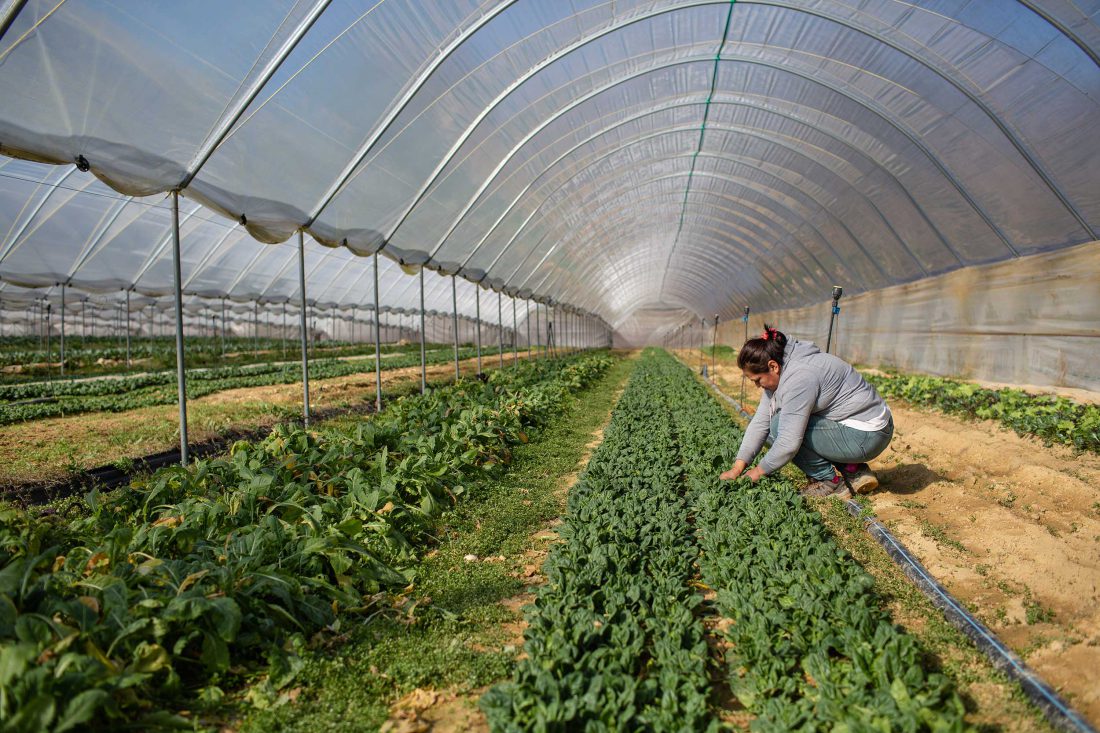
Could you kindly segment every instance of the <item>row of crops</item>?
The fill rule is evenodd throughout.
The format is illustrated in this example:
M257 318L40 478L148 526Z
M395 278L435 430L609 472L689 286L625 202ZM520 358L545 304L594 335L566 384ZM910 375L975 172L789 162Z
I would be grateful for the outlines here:
M385 611L386 590L405 586L440 514L465 494L464 483L509 463L512 447L552 416L569 394L596 380L612 363L608 356L589 355L552 362L532 362L492 373L486 383L471 380L396 401L386 411L351 428L310 431L284 425L260 442L240 442L226 455L183 468L165 468L111 495L90 494L84 502L64 511L0 508L0 717L5 731L59 731L127 726L143 730L194 724L169 711L217 706L224 693L218 685L248 675L263 675L261 688L273 692L289 684L301 666L299 653L312 635Z
M526 654L511 682L492 689L481 702L495 731L592 730L717 730L711 699L716 685L726 685L754 718L754 731L838 730L962 731L964 707L946 677L923 670L917 642L893 625L864 570L834 543L817 514L782 477L724 485L716 475L731 463L742 433L685 367L662 352L646 352L614 412L603 442L570 497L564 526L544 569L548 582L539 590L527 633ZM707 671L707 632L703 619L711 613L733 622L716 625L728 646L721 681L713 682ZM705 602L700 589L714 590L713 601Z
M128 354L133 368L154 371L174 368L176 362L175 337L133 337L128 353L124 340L118 338L96 337L82 338L78 336L67 339L65 361L67 377L89 376L126 371ZM224 364L228 358L238 365L269 360L273 355L294 359L298 348L297 338L275 338L188 336L185 342L185 357L189 367L206 367ZM29 381L50 375L57 377L61 345L55 340L48 353L39 339L23 337L2 337L0 341L0 368L5 369L0 377L7 382ZM337 356L374 352L374 343L327 340L311 343L313 353ZM418 344L383 344L382 351L419 349Z
M1033 395L1017 389L987 389L971 383L929 376L890 374L863 375L884 397L901 399L918 406L938 408L948 413L997 421L1020 434L1037 436L1049 444L1064 444L1081 451L1100 452L1100 406L1077 403L1064 397Z
M120 412L145 407L175 403L177 399L176 373L172 371L105 379L61 381L0 386L0 425L30 420L99 411ZM187 373L187 397L191 399L230 389L286 384L301 382L301 365L293 363L271 363L248 366L219 367ZM309 374L312 379L336 378L375 370L375 358L363 359L320 359L310 363ZM382 370L398 369L421 364L419 350L397 353L382 359ZM437 349L426 354L426 362L430 364L446 363L454 359L454 349ZM460 360L477 356L476 349L465 348L459 351ZM497 354L500 349L482 349L483 358Z

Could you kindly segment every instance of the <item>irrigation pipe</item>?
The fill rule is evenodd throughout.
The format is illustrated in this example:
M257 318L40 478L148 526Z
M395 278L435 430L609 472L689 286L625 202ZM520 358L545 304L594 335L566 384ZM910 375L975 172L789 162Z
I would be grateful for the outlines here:
M904 573L943 614L949 623L967 636L995 667L1020 684L1025 695L1038 707L1050 724L1058 730L1074 733L1098 733L1092 726L1014 653L1000 641L992 631L978 620L936 580L894 535L872 515L868 515L864 507L849 498L846 502L848 513L861 520L867 532L872 536ZM710 378L704 378L706 382L719 397L736 409L742 417L751 418L740 403L724 393Z

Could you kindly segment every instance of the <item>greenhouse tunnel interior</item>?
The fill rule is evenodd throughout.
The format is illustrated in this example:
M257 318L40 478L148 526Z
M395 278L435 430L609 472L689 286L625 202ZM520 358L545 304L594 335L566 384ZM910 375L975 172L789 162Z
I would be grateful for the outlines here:
M304 240L306 298L318 334L351 339L379 308L384 323L416 331L424 276L423 308L434 320L432 340L447 340L450 314L501 326L518 345L537 306L597 322L619 347L660 344L682 334L735 346L766 321L797 337L825 342L834 285L844 290L834 343L837 353L853 362L1008 383L1100 390L1100 137L1100 4L1055 0L898 2L894 0L528 0L378 3L275 0L232 8L211 0L171 5L28 1L4 4L0 17L0 334L38 329L46 302L78 338L82 309L109 330L129 300L137 334L173 316L173 202L178 192L181 282L189 333L213 333L226 311L245 336L256 321L278 336L297 322L299 232Z

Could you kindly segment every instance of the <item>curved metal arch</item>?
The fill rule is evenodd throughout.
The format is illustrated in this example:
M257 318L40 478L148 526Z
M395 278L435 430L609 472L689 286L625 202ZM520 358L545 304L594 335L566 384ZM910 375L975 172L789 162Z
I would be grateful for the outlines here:
M1066 195L1029 147L985 102L982 97L936 66L879 33L847 23L843 20L818 10L796 6L783 0L739 0L740 4L755 4L782 8L827 20L866 36L887 46L911 59L941 78L970 100L1000 131L1075 219L1085 232L1095 239L1100 237ZM997 40L985 34L980 34L991 41ZM953 22L963 25L959 20L952 18Z
M768 5L793 10L805 12L816 17L821 17L825 19L856 31L857 32L864 33L889 46L909 57L939 74L942 78L956 86L960 92L966 94L974 102L980 104L979 100L971 94L957 85L955 82L948 77L944 75L920 58L910 53L904 48L890 42L886 39L870 31L866 31L860 28L855 27L843 22L843 20L827 14L819 13L799 8L794 8L787 3L777 2L769 2L765 0L761 0L755 4ZM1018 254L1014 247L1010 244L1005 236L1000 231L997 227L992 224L992 219L986 215L981 209L977 207L975 202L964 196L970 204L982 217L994 232L1001 240L1005 244L1007 249L1014 255L1018 255ZM447 238L457 225L462 216L461 213L452 226L436 246L428 257L434 257L434 253L437 252L443 241ZM932 225L933 230L935 231L952 255L961 262L962 261L958 254L946 241L946 240L939 231L938 228ZM464 213L468 212L471 205L475 202L477 198L484 189L484 185L478 192L468 205L464 212ZM1042 172L1035 165L1034 161L1030 160L1026 154L1024 156L1036 171L1042 178ZM998 120L992 112L983 106L983 109L996 123ZM1052 186L1052 182L1044 178L1044 182L1048 184L1057 195L1059 194L1057 188ZM1008 131L1002 127L1002 134L1004 134L1011 139L1013 139L1013 135ZM925 221L931 225L931 221L927 218L922 209L921 211L918 206L922 217ZM1085 224L1083 220L1078 214L1077 218L1080 223L1087 228L1087 224ZM919 259L914 257L920 268L925 269ZM1068 203L1063 196L1059 196L1065 206ZM1016 140L1018 152L1024 155L1024 151L1019 150L1019 144ZM498 168L490 177L490 179L498 173L500 166ZM1076 215L1077 213L1070 205L1068 209ZM522 146L530 136L522 142L517 147ZM755 0L743 0L743 2L752 2ZM941 167L941 174L946 173ZM900 129L897 125L893 125L895 128ZM889 121L888 116L883 118ZM904 190L904 185L900 187ZM961 189L957 184L957 188ZM909 192L906 190L907 196ZM665 67L657 67L661 68Z
M961 258L946 239L937 225L930 219L922 206L917 203L908 189L898 178L887 170L879 161L837 135L796 116L761 105L740 101L747 97L757 96L738 93L739 101L734 102L712 99L712 104L740 106L772 114L803 126L834 141L854 153L884 175L904 197L947 250L961 262ZM575 145L550 163L517 194L475 246L475 250L484 244L488 238L518 203L535 185L540 178L579 148L616 129L646 117L682 107L697 106L703 102L682 102L648 109L644 112L626 118L604 128ZM449 231L440 241L429 257L434 257L438 250L458 225L460 219L456 219ZM521 170L522 166L500 182L497 190ZM559 138L540 149L539 153L563 138ZM851 165L847 158L830 153Z
M767 253L754 247L741 237L717 230L712 227L705 227L704 229L720 234L722 238L704 237L713 241L720 242L724 250L728 250L731 242L739 245L749 255L744 258L745 266L755 266L763 277L763 281L778 299L783 297L776 282L798 282L802 280L785 268L780 272L775 272L769 263L765 266ZM598 267L594 258L582 264L579 270L571 270L575 281L583 283L590 272L595 271ZM620 217L619 219L602 222L599 231L594 232L595 236L603 235L606 231L615 229L615 225L628 217ZM720 270L721 259L703 257L708 263ZM807 274L812 280L815 276L807 268ZM584 290L584 284L577 286ZM741 291L740 295L748 295ZM799 262L804 267L805 263Z
M548 290L554 290L560 279L568 274L573 275L574 273L567 268L559 268L558 270L549 272L544 275L538 286L539 287L544 287ZM686 309L694 312L694 307L686 297L681 300L672 300ZM704 270L700 270L696 262L693 261L688 264L687 269L704 273ZM707 237L716 243L725 243L727 240L716 239L712 237ZM574 276L573 281L578 283L576 289L580 289L584 287ZM644 265L635 266L630 266L635 270L643 269ZM737 293L742 297L748 297L743 293ZM550 282L546 281L550 278Z
M815 157L808 154L785 142L786 137L773 132L774 136L758 132L756 128L710 124L707 129L739 134L760 139L789 151L793 154L807 160L814 166L821 169L839 181L859 199L863 200L874 212L880 222L890 233L904 252L910 256L924 275L930 274L928 270L897 231L872 198L860 190L851 182ZM669 134L694 131L694 126L662 128L658 131L633 138L616 148L612 148L607 157L635 143ZM821 154L843 160L829 151L807 143L806 147ZM940 237L947 250L959 264L963 264L962 258ZM939 231L933 227L933 232L939 235Z
M368 137L345 167L336 181L326 190L321 199L312 210L307 221L303 224L303 228L309 227L323 212L335 197L354 177L355 170L366 157L398 116L407 106L435 72L459 47L497 16L518 0L499 0L499 4L485 12L483 16L452 40L420 74L408 87L402 96L386 115L383 120Z
M925 156L999 239L1013 256L1018 256L1018 252L992 218L969 193L959 180L948 170L945 163L938 158L918 136L898 124L883 110L878 109L878 105L870 101L864 101L845 93L837 86L805 73L780 65L744 57L731 58L727 57L721 61L733 63L744 63L754 66L758 66L799 78L813 85L819 86L867 110L909 140L911 144ZM693 64L708 60L704 57L681 59L671 63L659 65L621 78L601 88L598 92L606 91L632 80L654 72L679 66Z
M1074 33L1066 26L1044 10L1031 0L1016 0L1022 5L1049 24L1069 39L1100 68L1100 55L1082 39Z
M45 186L49 189L43 193L42 198L33 208L13 236L5 243L0 251L0 264L15 250L17 244L30 227L32 223L53 196L55 192L61 189L60 185L77 170L75 166L68 169L55 184L42 182L36 184L36 189ZM70 198L83 191L82 187L79 191L75 189L69 194Z
M141 290L136 287L140 280L153 266L172 242L173 237L172 226L170 225L165 228L165 232L159 243L150 254L131 281L131 289L148 294L152 289ZM179 226L181 233L185 224L203 208L196 204L193 209L180 217Z
M185 169L185 175L176 187L177 191L187 187L215 151L227 138L237 122L304 37L329 5L332 0L317 0L316 4L288 37L246 92L228 112L221 115Z
M636 201L612 207L618 199L611 199L597 210L601 213L608 212L616 218L609 218L603 215L591 217L591 223L568 240L570 242L590 232L598 236L609 230L620 232L624 230L617 225L625 221L643 221L635 217L619 215L640 204L662 198L667 198L668 194L657 194ZM764 273L766 282L776 295L780 295L776 281L798 279L794 274L784 269L783 273ZM758 260L764 257L765 252L749 244L750 239L732 238L743 245L746 262L752 262L754 257ZM755 221L741 212L716 206L708 203L707 207L728 211L742 221ZM787 230L784 238L775 240L789 247L789 241L795 240L797 236L794 232ZM717 196L723 200L736 201L747 208L751 208L739 200L710 190L707 195ZM811 278L816 276L800 258L795 258ZM784 229L777 217L776 221L768 221L774 226ZM693 208L703 205L696 203L690 204ZM762 212L754 211L760 216ZM567 240L561 240L563 245ZM818 263L824 273L824 268ZM723 222L734 226L730 222Z
M889 276L869 253L843 220L833 214L813 196L794 185L767 171L757 168L759 172L788 186L816 206L817 210L825 214L827 219L839 225L872 265L879 271L884 280L890 281ZM798 197L785 194L773 187L767 187L767 192L758 187L744 186L768 198L776 200L776 195L781 195L791 200L798 201ZM745 161L739 156L723 156L708 153L700 156L723 161L732 161L745 165ZM559 208L572 198L586 192L578 189L566 195L560 202L555 202L554 209ZM818 231L820 239L825 242L839 263L846 262L832 247L828 239ZM682 155L668 156L654 160L663 161L692 156ZM796 220L804 221L816 230L816 226L812 225L806 217L796 217ZM799 201L799 206L807 206L806 201ZM784 208L790 208L789 204L784 204ZM737 179L751 181L752 179ZM813 256L812 252L806 251Z
M114 202L114 212L109 208L101 219L100 223L86 239L82 251L77 258L76 262L68 269L64 284L70 285L74 276L79 269L101 249L101 244L107 233L125 210L128 204L132 201L134 197L124 197Z
M542 266L559 247L563 244L564 240L559 239L546 251L542 258L534 267L530 269L527 275L520 285L521 288L526 286L526 284L530 279ZM515 277L535 252L539 251L539 246L552 233L548 231L531 249L514 271L508 277L509 280ZM664 180L670 180L687 174L682 172L680 173L660 177L647 181L645 185ZM799 219L802 221L820 238L824 241L822 236L813 225L803 219ZM775 217L777 221L782 220L780 216L769 208L768 211ZM783 206L772 200L765 197L770 203L774 203L778 206ZM769 281L769 286L775 289L775 285ZM638 190L637 186L627 190ZM709 195L717 195L712 191ZM586 231L592 226L588 226L584 231ZM615 200L613 197L609 202ZM595 218L591 221L595 222ZM534 290L538 288L531 288Z
M735 179L725 179L759 194L769 203L768 210L778 221L799 221L811 231L824 243L828 241L816 227L804 217L789 217L785 219L772 209L773 206L783 209L788 209L788 213L793 214L786 205L773 198L771 198ZM559 239L547 250L540 261L530 270L519 287L524 287L530 279L559 247L563 244L564 240ZM514 278L524 266L529 258L537 251L539 246L552 232L548 231L528 253L513 272L508 279ZM686 172L677 173L663 176L647 181L645 185L664 180L669 180L685 176ZM710 190L706 195L719 195ZM773 283L768 284L776 290L778 296L779 294ZM637 186L623 191L637 190ZM792 237L793 241L798 241L796 237Z
M616 150L607 156L603 156L581 168L579 171L575 172L567 179L560 184L552 191L543 200L531 213L498 255L490 267L494 266L499 259L503 254L518 238L522 232L551 197L568 184L582 172L613 154ZM815 226L809 225L814 229L818 239L825 245L825 249L830 252L836 261L843 264L845 261L832 247L827 237L826 239ZM562 200L567 200L578 193L583 193L583 191L579 190L570 193ZM807 253L817 261L816 256L807 247ZM509 279L516 276L518 269L509 276ZM795 220L802 221L806 220L801 217L795 217ZM766 198L773 198L768 196L762 192L758 192ZM783 208L789 208L784 205Z
M521 85L554 62L568 54L611 33L641 22L666 14L700 6L725 4L728 0L699 0L670 8L664 8L627 19L621 23L608 26L557 51L535 65L514 81L478 114L440 162L416 195L384 237L380 249L384 248L420 201L441 173L485 118L506 98ZM883 111L875 109L872 102L863 102L832 85L827 84L807 74L800 74L781 65L742 57L741 61L767 66L803 77L810 81L818 83L876 113L900 131L906 132ZM912 55L907 50L871 33L826 16L820 15L825 19L851 29L889 46L940 76L954 86L954 82L920 58ZM960 92L967 96L985 112L1011 141L1025 159L1048 185L1053 186L1045 175L1035 167L1035 163L1025 152L1021 145L999 121L995 119L987 108L965 90L957 87ZM773 0L742 0L743 3L774 4ZM906 133L930 157L934 157L926 147L918 143L913 135ZM1068 206L1061 192L1052 188L1056 195ZM1069 211L1081 221L1079 213L1070 206ZM719 57L718 61L727 61L732 59ZM975 203L966 195L969 202L977 208ZM1004 238L1004 234L997 229L998 235ZM1091 231L1085 224L1085 231ZM794 53L796 49L786 49ZM943 165L937 160L938 167ZM950 176L945 169L945 175ZM991 220L987 222L992 226Z
M681 270L695 277L712 281L717 277L739 298L748 298L751 290L743 290L740 283L743 279L740 275L740 270L754 267L766 277L766 273L758 267L756 263L751 262L735 272L726 267L720 258L706 256L707 250L692 250L704 256L693 256L684 261ZM561 284L559 289L567 296L571 290L587 294L588 298L600 302L606 302L606 294L622 284L621 276L614 284L596 276L605 268L593 260L578 271L562 269L554 280L546 285L550 288L558 286L561 278L567 274L571 276L569 285ZM729 247L731 240L737 238L710 228L708 232L698 234L692 239L712 243L718 247ZM650 271L649 261L660 256L638 258L637 262L619 268L618 272L628 274L632 271ZM682 304L697 311L698 305L685 295ZM798 295L803 298L806 294L804 288L798 286ZM603 286L588 283L602 282ZM744 283L751 288L752 283Z
M209 262L219 253L226 240L237 230L236 227L228 227L226 232L210 251L206 253L190 274L182 284L180 289L186 292L194 280L204 269Z
M590 162L585 164L574 174L551 192L544 201L543 203L569 183L581 172L585 171L594 165L603 161L633 144L674 132L682 132L686 131L693 132L695 128L685 128L677 130L666 128L658 132L645 135L635 138L624 145L611 149L608 153L600 155ZM513 238L501 250L486 269L491 270L517 239ZM463 263L465 266L476 253L476 251L471 253ZM811 252L809 252L810 256L817 262L816 256ZM839 260L839 257L834 251L833 255ZM530 220L530 218L524 225L524 228Z

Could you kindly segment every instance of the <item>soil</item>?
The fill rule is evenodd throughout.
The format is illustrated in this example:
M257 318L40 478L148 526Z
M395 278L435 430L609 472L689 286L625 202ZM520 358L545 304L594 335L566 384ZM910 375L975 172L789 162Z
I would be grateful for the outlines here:
M1091 722L1100 726L1100 455L1082 454L1014 434L989 421L964 421L930 411L892 404L896 431L891 445L872 465L882 484L869 498L876 514L943 584Z

